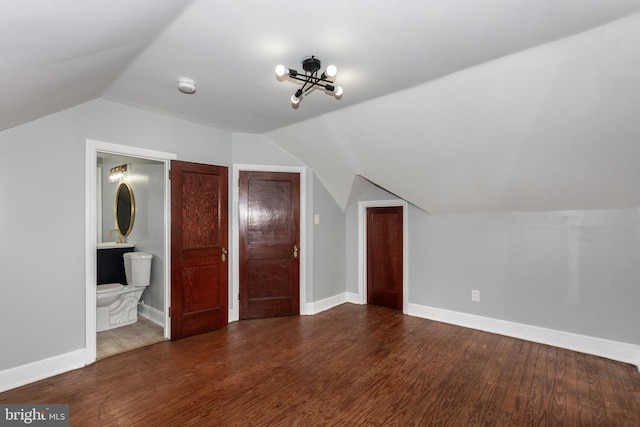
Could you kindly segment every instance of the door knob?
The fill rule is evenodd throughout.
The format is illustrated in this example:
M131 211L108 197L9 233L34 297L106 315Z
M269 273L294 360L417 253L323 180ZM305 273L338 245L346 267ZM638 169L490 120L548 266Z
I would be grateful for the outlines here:
M297 245L294 245L294 258L297 258L298 257L298 253L299 249L298 250Z
M222 262L225 262L226 260L227 251L226 248L222 248L222 252L221 256Z

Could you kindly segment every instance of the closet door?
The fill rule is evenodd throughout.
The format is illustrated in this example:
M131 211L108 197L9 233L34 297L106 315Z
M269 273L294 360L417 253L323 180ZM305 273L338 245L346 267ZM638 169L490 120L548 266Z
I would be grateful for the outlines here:
M241 319L300 314L299 301L300 213L300 175L295 173L240 171L239 182L239 262L240 266L239 277L239 315Z
M403 209L400 205L396 207L377 207L367 208L367 303L402 310L403 306Z

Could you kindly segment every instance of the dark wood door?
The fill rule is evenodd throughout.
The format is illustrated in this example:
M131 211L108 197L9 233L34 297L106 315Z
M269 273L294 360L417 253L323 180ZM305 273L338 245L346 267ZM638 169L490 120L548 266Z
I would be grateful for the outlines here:
M403 306L403 209L401 205L396 207L377 207L367 208L367 303L402 310Z
M176 339L223 327L228 323L228 271L227 262L228 234L228 171L226 167L176 161L171 161L171 168L171 320L171 338Z
M239 315L241 319L299 314L299 265L300 249L299 238L300 216L300 176L296 173L285 173L241 171L239 178L239 263L240 267L239 276Z

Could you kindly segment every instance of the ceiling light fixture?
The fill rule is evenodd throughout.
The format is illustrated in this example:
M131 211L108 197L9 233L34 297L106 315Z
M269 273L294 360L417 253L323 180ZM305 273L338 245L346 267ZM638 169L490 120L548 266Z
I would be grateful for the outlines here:
M335 65L329 65L325 71L318 76L318 73L321 67L321 61L314 56L302 58L301 62L304 74L298 72L297 70L288 68L283 65L277 65L275 69L276 76L281 78L286 75L291 78L303 82L302 87L297 90L291 98L291 102L294 107L298 105L303 95L317 87L321 87L325 89L327 93L333 94L339 100L343 93L342 87L335 85L333 81L328 79L334 77L337 73L337 69Z
M196 92L196 84L194 80L187 78L182 78L178 79L178 88L180 92L187 94L192 94Z
M116 166L110 169L109 180L111 182L113 182L121 180L125 178L127 174L128 170L128 165L126 164L122 164L124 165Z

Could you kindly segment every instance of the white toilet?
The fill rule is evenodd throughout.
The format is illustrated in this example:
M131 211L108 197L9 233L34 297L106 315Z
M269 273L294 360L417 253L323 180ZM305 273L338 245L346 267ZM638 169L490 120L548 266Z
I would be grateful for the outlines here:
M141 252L128 252L123 254L126 280L128 284L113 283L101 284L97 286L97 332L108 330L137 322L137 309L138 303L145 289L149 286L150 280L152 254Z

